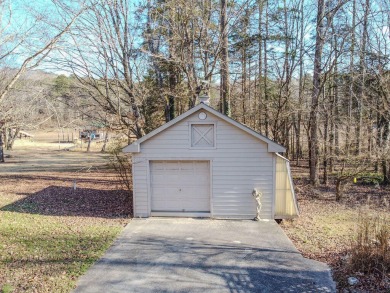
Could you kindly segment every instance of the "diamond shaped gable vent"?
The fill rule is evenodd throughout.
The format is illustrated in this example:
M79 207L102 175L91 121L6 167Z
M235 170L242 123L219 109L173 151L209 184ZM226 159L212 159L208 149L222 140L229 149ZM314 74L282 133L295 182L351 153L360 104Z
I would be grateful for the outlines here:
M191 127L191 147L199 148L203 148L214 147L214 125L212 124L192 124Z

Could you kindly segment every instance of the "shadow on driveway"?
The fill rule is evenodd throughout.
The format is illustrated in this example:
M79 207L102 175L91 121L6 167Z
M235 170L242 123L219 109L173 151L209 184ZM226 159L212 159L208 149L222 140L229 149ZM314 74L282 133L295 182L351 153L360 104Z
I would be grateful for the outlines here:
M76 292L219 292L334 292L335 288L329 269L325 264L303 258L278 225L274 222L264 222L221 220L181 219L162 219L155 218L144 220L133 220L101 260L96 263L79 281Z

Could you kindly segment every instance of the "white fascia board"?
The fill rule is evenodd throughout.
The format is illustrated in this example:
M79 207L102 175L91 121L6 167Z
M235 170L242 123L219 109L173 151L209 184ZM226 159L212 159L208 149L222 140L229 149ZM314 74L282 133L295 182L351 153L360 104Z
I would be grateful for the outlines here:
M282 152L282 153L286 152L286 149L280 145L279 145L275 143L268 143L268 152L273 152L275 153Z
M136 142L133 143L127 146L122 149L122 152L127 153L139 153L140 151L140 145L137 140Z

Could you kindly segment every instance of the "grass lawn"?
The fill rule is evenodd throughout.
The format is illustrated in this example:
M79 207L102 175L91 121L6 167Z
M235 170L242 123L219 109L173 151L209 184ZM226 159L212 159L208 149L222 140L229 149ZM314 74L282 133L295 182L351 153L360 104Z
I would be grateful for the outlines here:
M120 225L110 225L106 223L95 223L83 220L68 219L37 215L28 215L10 212L2 212L0 223L0 241L1 245L0 258L0 283L11 292L69 292L74 286L78 276L84 273L89 266L100 257L109 246L122 228Z
M31 152L20 142L10 154L12 158L6 158L6 163L0 165L0 292L69 292L75 287L77 279L102 255L129 221L130 206L128 194L121 187L114 173L105 167L106 161L102 153L66 152L49 149L43 143L36 143L35 152ZM76 190L73 189L76 181Z

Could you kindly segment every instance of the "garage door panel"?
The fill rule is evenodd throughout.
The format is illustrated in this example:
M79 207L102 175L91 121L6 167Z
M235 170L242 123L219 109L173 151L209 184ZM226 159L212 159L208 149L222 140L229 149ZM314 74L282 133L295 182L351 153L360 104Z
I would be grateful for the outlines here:
M178 188L186 186L201 187L205 185L208 186L210 179L204 176L200 177L200 176L194 178L194 174L189 175L185 174L177 175L171 175L167 174L169 175L152 175L151 180L153 184L153 188L154 187L177 186ZM182 183L179 185L176 183L178 182Z
M176 181L180 180L180 176L178 175L173 175L169 174L165 175L161 174L162 175L152 175L151 180L153 184L153 187L176 186Z
M209 165L207 164L195 164L194 166L194 170L197 171L205 172L206 174L206 172L209 173Z
M205 203L201 203L203 204L199 204L196 211L201 212L208 212L209 210L209 205ZM183 202L182 209L185 212L192 211L193 206L192 203L188 202Z
M210 200L208 194L208 190L204 190L204 192L201 190L186 188L183 189L179 192L173 188L165 188L157 192L158 191L152 190L152 211L162 211L166 208L170 208L166 211L183 211L184 208L187 211L209 211Z
M194 208L194 204L192 200L187 200L185 199L180 201L178 200L180 199L167 201L163 200L154 200L153 204L154 206L152 210L162 212L162 211L171 212L208 212L209 210L209 203L206 202L207 198L205 199L201 200L197 203L196 208Z
M182 211L184 208L187 212L188 211L194 210L194 205L193 200L176 198L176 200L164 201L166 200L159 199L155 199L154 202L154 211L164 211L163 207L169 208L169 211ZM203 211L208 211L209 205L206 200L208 198L203 198L198 201L197 206L197 211L200 207Z
M167 212L210 212L210 173L209 162L205 161L153 161L150 163L151 193L151 207L152 211Z

